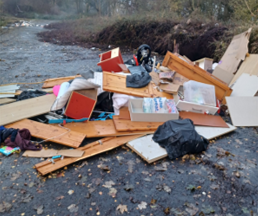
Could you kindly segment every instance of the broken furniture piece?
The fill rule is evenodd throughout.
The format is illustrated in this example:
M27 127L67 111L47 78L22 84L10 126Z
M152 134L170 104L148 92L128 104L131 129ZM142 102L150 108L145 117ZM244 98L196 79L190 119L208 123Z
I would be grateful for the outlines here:
M113 72L121 72L121 69L119 65L117 64L124 64L122 56L119 48L116 48L112 50L101 54L99 55L100 59L100 62L96 65L101 66L102 70L102 71Z
M162 65L168 67L169 69L174 70L178 73L191 80L195 80L195 81L207 84L214 85L215 87L215 92L217 99L219 99L224 105L226 102L225 97L231 95L232 89L229 88L226 83L225 83L217 78L206 71L195 65L190 64L176 55L168 51L163 61Z

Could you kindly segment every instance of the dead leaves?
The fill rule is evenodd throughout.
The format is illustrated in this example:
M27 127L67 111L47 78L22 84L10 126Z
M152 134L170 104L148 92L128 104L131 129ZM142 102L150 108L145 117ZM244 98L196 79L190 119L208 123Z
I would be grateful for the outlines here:
M162 166L156 166L153 168L157 171L166 171L169 164L168 162L164 162L160 165Z
M65 197L63 196L58 196L60 197L56 197L56 200L61 200Z
M105 171L110 171L110 169L107 165L101 164L97 166L99 168Z
M108 194L114 198L116 196L117 190L114 188L109 188L109 193Z
M74 204L71 204L70 207L69 205L67 209L72 213L74 213L78 211L78 206Z
M143 201L139 204L138 203L138 207L140 210L145 209L146 209L147 203Z
M24 203L26 203L30 202L33 198L34 197L29 194L26 194L22 199L23 204Z
M171 193L171 188L168 186L164 184L162 185L157 185L156 188L157 190L162 191L163 190L168 193Z
M128 172L131 173L133 172L133 165L135 164L134 161L130 160L127 162L128 166Z
M37 215L38 213L39 215L43 213L43 207L44 209L43 205L37 205L39 206L35 206L34 209L35 210L37 211Z
M8 212L12 207L12 204L11 204L7 202L2 202L4 203L0 203L0 213Z
M68 193L70 195L72 195L74 192L74 190L69 190Z
M112 181L106 181L105 184L106 185L102 185L103 187L108 188L112 188L113 184L114 185L116 184L111 180Z
M186 210L191 216L195 216L197 213L199 209L197 207L196 208L194 204L192 204L186 203L185 205L187 206Z
M119 210L122 215L124 212L128 212L127 206L125 205L120 204L120 205L117 206L116 210L118 211Z
M134 186L130 184L126 184L124 188L124 190L129 191L133 189L134 187Z
M16 172L18 173L13 173L11 179L11 181L14 181L22 175L20 172Z

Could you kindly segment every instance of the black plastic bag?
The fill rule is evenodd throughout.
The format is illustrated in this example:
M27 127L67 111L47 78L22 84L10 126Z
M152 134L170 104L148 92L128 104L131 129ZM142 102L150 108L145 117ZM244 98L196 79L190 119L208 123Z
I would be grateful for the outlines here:
M169 158L173 160L186 154L192 154L201 152L207 149L209 142L207 139L201 136L195 131L193 123L190 119L186 119L182 120L171 120L166 122L162 125L158 127L157 131L154 133L153 140L158 143L161 147L165 148L168 154Z
M126 87L139 88L141 88L147 86L152 79L150 75L146 72L141 72L141 74L136 74L130 75L126 77Z
M17 97L17 101L19 101L32 98L43 96L49 93L39 90L26 90L24 91Z

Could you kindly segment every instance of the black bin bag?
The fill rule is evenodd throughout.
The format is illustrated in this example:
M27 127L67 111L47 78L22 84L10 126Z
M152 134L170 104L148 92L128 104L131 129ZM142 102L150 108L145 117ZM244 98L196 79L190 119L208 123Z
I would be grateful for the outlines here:
M182 156L186 154L192 154L201 152L207 149L209 142L207 139L199 135L195 130L193 123L190 119L185 119L183 120L171 120L166 122L162 125L158 127L157 131L154 133L153 140L158 143L161 147L165 148L168 154L168 157L172 160Z

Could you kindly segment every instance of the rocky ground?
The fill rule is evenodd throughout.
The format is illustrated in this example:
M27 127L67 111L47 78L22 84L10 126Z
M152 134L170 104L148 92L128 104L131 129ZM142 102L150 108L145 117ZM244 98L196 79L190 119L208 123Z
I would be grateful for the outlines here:
M247 128L239 127L236 131L212 141L204 154L186 156L173 161L165 159L153 164L148 164L126 147L119 148L71 165L55 173L41 177L33 167L41 159L33 158L23 158L20 153L7 157L0 155L0 215L112 215L151 215L155 216L164 215L221 215L232 216L247 215L258 216L258 187L257 157L258 149L258 128ZM38 41L36 33L43 31L42 27L34 25L30 27L21 27L10 29L5 29L0 34L0 84L40 82L48 78L58 77L86 73L91 69L95 69L99 60L98 55L101 51L95 51L75 46L60 46ZM21 89L40 88L42 84L32 85L21 85ZM49 148L59 148L62 146L51 143L47 143L43 145ZM110 169L105 171L99 168L101 163ZM43 26L47 21L32 21ZM94 140L85 140L82 145L92 142ZM229 117L224 117L227 122L231 122ZM124 60L130 57L124 56Z

